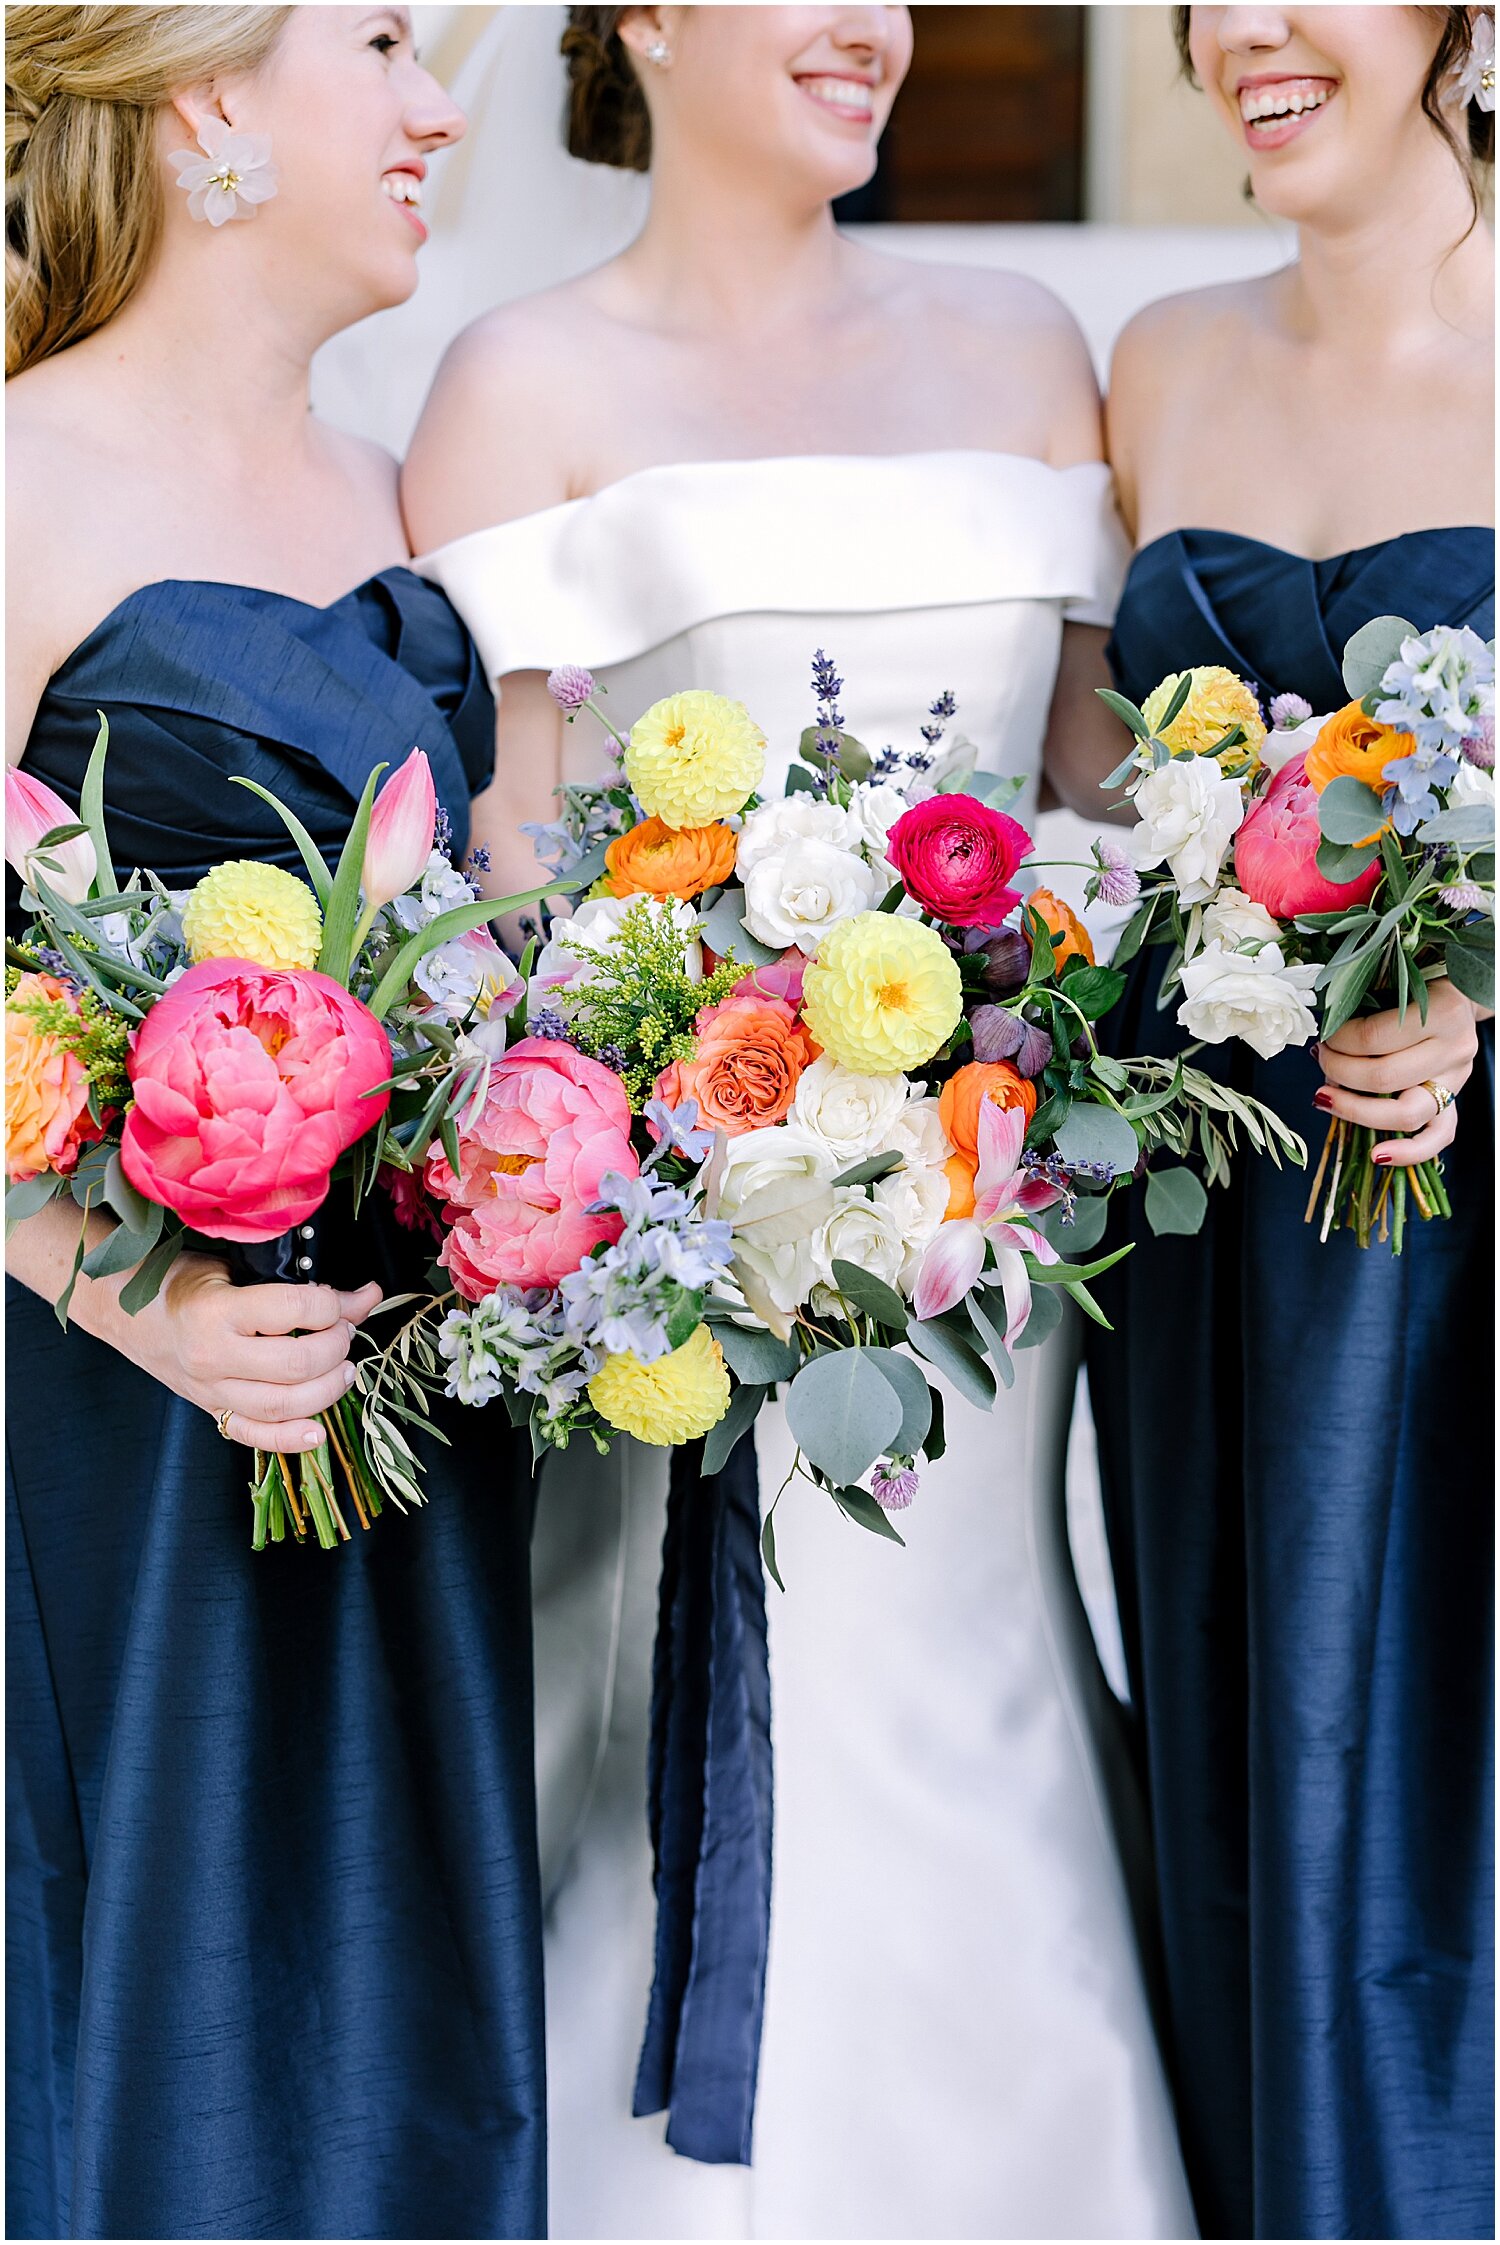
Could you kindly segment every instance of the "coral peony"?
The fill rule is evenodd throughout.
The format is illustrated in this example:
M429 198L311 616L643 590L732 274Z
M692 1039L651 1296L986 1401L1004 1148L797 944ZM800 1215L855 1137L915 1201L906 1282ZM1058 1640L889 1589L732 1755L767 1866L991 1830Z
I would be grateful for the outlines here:
M935 927L897 914L868 912L841 921L829 931L805 977L803 1011L807 1026L818 1045L855 1073L874 1075L908 1071L933 1058L956 1028L962 1014L962 986L957 964Z
M1017 821L968 794L937 793L907 811L889 830L885 847L891 864L911 897L937 920L961 927L997 928L1020 901L1020 893L1009 885L1031 845L1031 837Z
M440 1147L429 1153L424 1171L427 1188L444 1203L451 1228L439 1259L466 1300L481 1301L499 1285L554 1286L598 1245L619 1238L624 1220L614 1211L590 1214L607 1172L636 1176L640 1165L630 1143L631 1112L623 1085L616 1073L563 1041L533 1037L516 1044L493 1066L483 1106L462 1118L459 1131L460 1173L456 1176Z
M5 1006L6 1101L6 1171L9 1182L20 1182L49 1171L67 1175L76 1165L81 1148L103 1136L88 1110L89 1071L81 1058L30 1014L29 1007L61 1005L77 1014L77 1000L64 984L45 974L22 973Z
M674 1063L657 1079L656 1094L674 1108L686 1098L697 1100L700 1125L736 1135L782 1122L791 1107L803 1069L815 1058L815 1049L789 1002L747 994L741 987L718 1005L705 1009L695 1022L696 1050L692 1060Z
M1265 796L1251 807L1235 838L1234 865L1240 891L1281 920L1302 914L1330 911L1367 902L1379 883L1382 868L1378 859L1351 883L1334 883L1316 868L1316 855L1322 839L1318 818L1317 794L1306 773L1306 755L1293 758L1275 776Z
M697 828L671 829L658 816L644 820L611 842L605 852L611 894L620 899L638 894L692 899L713 885L729 881L735 869L737 838L732 830L720 822Z
M670 1447L700 1438L722 1419L730 1401L730 1383L720 1344L706 1325L700 1324L677 1349L646 1364L630 1352L608 1356L587 1387L590 1401L607 1424L653 1446Z
M633 726L625 759L626 772L644 811L677 829L702 827L741 809L760 783L764 771L765 739L742 704L705 690L690 690L655 703Z
M1352 776L1381 795L1388 783L1385 777L1385 765L1411 754L1415 746L1413 736L1367 716L1360 701L1348 703L1325 720L1304 757L1307 779L1318 794L1337 776Z
M316 898L306 883L282 869L253 861L226 861L216 866L191 891L181 913L184 939L195 964L233 959L281 970L312 968L320 955L323 925Z
M312 970L276 972L237 958L192 967L150 1008L129 1061L135 1103L126 1118L121 1149L125 1174L142 1194L174 1211L187 1225L209 1236L244 1242L266 1241L306 1220L322 1202L339 1156L378 1122L387 1107L391 1055L385 1033L365 1007L336 981Z
M1042 919L1052 936L1063 938L1053 946L1055 964L1059 973L1070 958L1079 957L1089 964L1095 963L1094 947L1087 927L1069 905L1048 888L1036 889L1026 901Z

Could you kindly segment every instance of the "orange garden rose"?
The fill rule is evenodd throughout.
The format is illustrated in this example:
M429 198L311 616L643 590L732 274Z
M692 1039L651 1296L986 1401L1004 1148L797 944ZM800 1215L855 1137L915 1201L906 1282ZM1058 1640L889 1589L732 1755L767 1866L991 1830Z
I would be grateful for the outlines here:
M658 1079L656 1094L674 1106L687 1097L697 1100L700 1125L723 1130L732 1136L778 1124L787 1118L802 1070L818 1056L818 1049L788 1002L735 993L716 1006L705 1009L696 1022L697 1050L693 1060L673 1063Z
M723 823L677 830L668 827L660 817L649 817L610 843L606 851L610 890L619 899L641 894L687 900L732 877L736 863L737 836Z
M75 1167L81 1148L103 1135L88 1113L88 1071L76 1053L67 1051L56 1036L39 1028L24 1010L26 999L72 1002L66 986L49 975L24 973L7 1002L5 1024L6 1093L6 1171L10 1183L32 1178L50 1170L65 1175Z
M1003 1108L1021 1110L1028 1125L1037 1108L1037 1088L1008 1061L969 1063L955 1073L942 1088L939 1100L939 1115L943 1130L956 1152L944 1166L949 1184L948 1218L971 1214L974 1204L974 1182L978 1164L977 1139L981 1103L986 1099Z
M1095 954L1091 938L1086 926L1068 904L1044 886L1035 890L1027 900L1054 936L1063 935L1063 943L1054 946L1055 965L1059 973L1070 958L1080 957L1089 965L1095 964Z
M1399 755L1410 754L1413 737L1366 715L1360 702L1351 702L1327 719L1305 757L1305 774L1318 794L1336 777L1351 776L1381 794L1387 785L1383 768Z

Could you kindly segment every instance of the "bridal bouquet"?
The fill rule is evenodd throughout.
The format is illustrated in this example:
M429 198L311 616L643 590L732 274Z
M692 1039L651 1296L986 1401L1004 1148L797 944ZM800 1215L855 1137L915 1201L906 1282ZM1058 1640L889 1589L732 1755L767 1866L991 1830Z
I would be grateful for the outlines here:
M473 1093L484 1060L475 1043L523 989L484 923L525 898L485 903L440 847L434 783L419 749L375 796L383 765L372 774L336 867L329 869L301 825L264 790L299 844L309 880L259 862L220 863L189 892L175 893L148 871L118 885L101 811L108 726L102 722L77 817L51 790L15 768L6 775L7 856L22 880L31 921L20 942L6 944L7 1224L67 1194L85 1215L71 1274L55 1307L64 1325L77 1276L128 1275L120 1301L132 1315L153 1299L176 1255L194 1239L226 1244L240 1277L311 1277L316 1216L337 1176L347 1178L356 1209L381 1173L399 1190L436 1138L458 1152L454 1118ZM324 1548L348 1536L327 1454L336 1460L362 1526L392 1500L421 1502L420 1475L399 1414L370 1413L359 1385L322 1416L328 1447L295 1458L256 1454L253 1484L255 1549L313 1526ZM89 1252L87 1214L110 1209L118 1227Z
M912 1500L918 1459L942 1454L942 1403L930 1370L982 1408L1014 1377L1012 1351L1039 1343L1061 1319L1060 1292L1098 1318L1087 1282L1118 1257L1092 1259L1110 1193L1157 1147L1183 1153L1200 1126L1225 1153L1240 1125L1261 1145L1303 1152L1283 1125L1192 1073L1105 1058L1094 1029L1124 988L1065 903L1027 881L1031 839L1005 808L1019 784L939 765L952 700L935 703L916 758L873 757L844 730L832 665L817 657L817 712L783 801L760 801L766 742L743 705L702 690L668 697L638 719L599 785L565 789L562 819L534 834L553 874L590 892L521 962L527 987L451 1139L430 1147L423 1168L448 1283L387 1352L393 1386L427 1383L475 1405L499 1399L541 1452L580 1435L605 1450L620 1432L660 1446L705 1438L704 1469L715 1472L781 1382L802 1468L853 1520L900 1541L889 1517ZM1195 1229L1205 1197L1195 1174L1178 1165L1149 1180L1147 1210L1162 1229ZM558 671L549 683L569 717L599 704L587 673Z
M1138 816L1130 853L1101 844L1093 891L1139 902L1114 956L1122 964L1146 941L1171 945L1162 994L1181 993L1176 1018L1201 1043L1243 1039L1264 1058L1334 1032L1357 1013L1414 1005L1425 1021L1428 983L1444 976L1477 1004L1494 1006L1494 650L1471 631L1440 626L1422 635L1400 618L1380 617L1356 633L1343 654L1347 706L1318 717L1294 694L1274 699L1268 728L1252 688L1228 670L1207 667L1167 677L1139 709L1118 694L1104 696L1137 736L1129 756L1104 785L1124 784ZM1370 1157L1376 1133L1335 1118L1315 1174L1307 1219L1321 1206L1321 1236L1343 1226L1366 1248L1376 1236L1401 1253L1408 1201L1423 1220L1451 1212L1438 1160L1380 1171Z

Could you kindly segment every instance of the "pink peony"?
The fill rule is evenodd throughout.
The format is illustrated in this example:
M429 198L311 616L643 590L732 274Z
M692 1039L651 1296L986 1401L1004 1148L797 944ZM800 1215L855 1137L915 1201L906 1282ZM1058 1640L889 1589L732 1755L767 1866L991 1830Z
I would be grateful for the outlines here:
M631 1111L622 1082L614 1072L560 1040L525 1038L493 1066L483 1106L462 1119L459 1131L460 1173L456 1176L440 1147L428 1154L426 1186L443 1202L450 1227L440 1259L465 1299L481 1300L502 1284L551 1287L582 1263L596 1245L619 1237L624 1221L616 1212L589 1214L606 1172L635 1176L640 1166L630 1143Z
M904 813L889 830L885 852L909 894L935 919L957 927L998 927L1022 899L1010 884L1031 845L1031 837L1016 820L964 793L934 794Z
M121 1152L126 1177L144 1196L173 1210L190 1227L208 1236L243 1242L266 1241L308 1219L325 1198L334 1166L344 1151L380 1121L390 1093L374 1089L390 1075L391 1055L385 1033L366 1008L337 982L314 970L274 971L241 959L219 959L191 968L152 1007L136 1038L129 1066L135 1101L125 1121Z
M1382 869L1379 858L1354 880L1342 884L1331 881L1316 868L1316 855L1323 838L1318 819L1318 795L1305 772L1306 752L1291 759L1274 777L1265 795L1249 809L1234 838L1234 872L1242 892L1279 919L1294 919L1298 914L1331 911L1368 902L1378 884Z

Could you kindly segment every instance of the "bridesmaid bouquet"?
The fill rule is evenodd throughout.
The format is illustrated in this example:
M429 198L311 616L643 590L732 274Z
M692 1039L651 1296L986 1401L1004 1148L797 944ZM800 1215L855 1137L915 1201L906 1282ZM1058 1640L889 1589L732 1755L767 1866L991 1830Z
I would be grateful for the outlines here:
M1114 955L1120 965L1148 941L1171 946L1162 995L1181 994L1176 1019L1202 1044L1241 1038L1264 1058L1334 1032L1356 1014L1415 1005L1425 1021L1428 983L1444 976L1479 1005L1494 1005L1494 651L1470 630L1440 626L1422 635L1401 618L1379 617L1350 639L1342 660L1348 705L1319 717L1295 694L1271 702L1269 729L1252 688L1226 669L1196 669L1166 678L1140 709L1116 693L1103 696L1137 736L1129 756L1104 785L1124 784L1138 817L1129 852L1104 842L1090 892L1138 905ZM1307 1220L1353 1231L1362 1249L1377 1237L1401 1253L1408 1201L1421 1219L1452 1213L1438 1160L1380 1171L1370 1157L1376 1133L1335 1118L1314 1177Z
M1119 1254L1092 1259L1111 1195L1157 1147L1183 1151L1199 1125L1227 1149L1239 1124L1261 1145L1302 1157L1300 1143L1271 1116L1186 1069L1158 1083L1146 1064L1101 1055L1094 1030L1124 989L1065 902L1026 881L1032 839L1006 809L1020 783L939 766L952 698L936 702L917 758L873 757L843 727L833 666L820 654L813 670L818 709L783 801L760 801L766 742L743 705L702 690L668 697L639 718L600 785L564 789L563 817L534 834L554 876L589 893L522 961L527 991L507 1016L512 1040L422 1168L450 1286L413 1317L388 1355L393 1387L428 1384L475 1405L499 1399L541 1452L582 1435L604 1452L621 1432L663 1447L705 1437L704 1470L717 1471L779 1383L804 1472L856 1523L900 1542L891 1517L913 1499L919 1458L937 1459L944 1444L937 1370L982 1409L1014 1378L1013 1351L1040 1343L1059 1323L1064 1292L1103 1323L1087 1284ZM1149 1179L1146 1211L1159 1229L1196 1229L1204 1188L1180 1165ZM549 681L564 711L601 710L588 674L567 669Z
M375 797L384 765L372 772L336 868L328 867L299 822L260 787L297 840L309 880L259 862L220 863L190 892L174 893L148 871L118 885L101 811L108 726L102 722L76 818L59 796L17 769L6 774L7 857L23 881L31 926L6 950L7 1224L66 1194L85 1214L71 1274L55 1307L64 1326L76 1277L129 1274L120 1299L132 1315L153 1299L176 1255L193 1240L226 1243L241 1277L312 1277L317 1216L337 1176L347 1180L356 1211L382 1173L398 1192L436 1139L458 1154L454 1116L472 1096L485 1064L482 1046L523 988L484 923L527 899L481 901L440 845L435 789L419 749ZM325 1549L347 1537L330 1451L363 1527L384 1503L421 1502L421 1477L399 1415L368 1412L363 1381L323 1416L328 1447L295 1458L255 1455L253 1547L313 1528ZM89 1252L85 1219L92 1208L111 1210L118 1227Z

